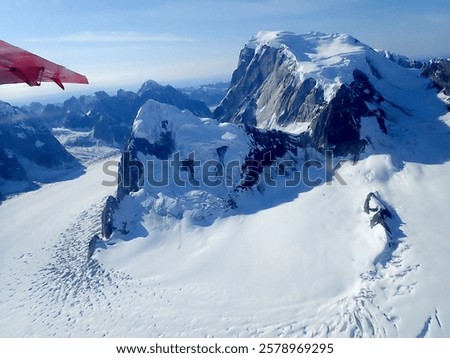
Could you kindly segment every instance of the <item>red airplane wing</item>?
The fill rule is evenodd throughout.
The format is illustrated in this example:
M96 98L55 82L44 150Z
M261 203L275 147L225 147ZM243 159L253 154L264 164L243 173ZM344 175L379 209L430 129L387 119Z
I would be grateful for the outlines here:
M87 78L82 75L27 51L0 40L0 84L20 83L24 82L31 86L38 86L43 82L55 82L60 88L64 89L63 83L73 83L88 84Z

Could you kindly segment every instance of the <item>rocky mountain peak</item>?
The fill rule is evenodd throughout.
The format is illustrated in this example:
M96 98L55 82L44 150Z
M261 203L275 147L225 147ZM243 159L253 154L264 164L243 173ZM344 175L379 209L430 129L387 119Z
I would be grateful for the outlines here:
M406 57L390 56L373 48L346 34L312 32L302 35L289 32L270 32L264 31L251 38L241 51L238 66L233 74L229 91L212 115L220 122L242 123L260 128L280 130L296 134L306 132L310 134L312 141L318 149L334 149L339 155L346 154L358 155L365 147L365 140L360 134L361 121L373 121L378 129L384 135L389 135L389 127L386 123L386 118L395 117L405 98L409 95L411 87L419 90L428 86L427 82L420 78L420 70L411 65L405 66Z

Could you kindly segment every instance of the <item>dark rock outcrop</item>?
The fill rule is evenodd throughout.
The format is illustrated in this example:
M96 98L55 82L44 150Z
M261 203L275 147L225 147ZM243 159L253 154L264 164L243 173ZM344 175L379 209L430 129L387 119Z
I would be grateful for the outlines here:
M311 138L314 145L318 148L330 148L334 149L336 155L344 155L348 153L358 154L362 151L367 143L365 139L360 139L361 117L376 117L380 127L380 130L386 133L386 127L384 121L384 113L381 111L374 112L367 107L367 102L379 104L384 100L375 90L364 73L358 70L354 70L353 74L354 80L350 85L342 85L335 96L313 122L311 128Z
M114 229L115 229L113 221L113 215L116 210L117 210L118 206L118 201L115 197L111 196L109 196L106 201L104 208L102 212L102 216L101 220L102 224L102 237L106 239L108 239L111 235Z
M168 127L168 122L164 120L160 123L159 136L160 137L153 141L149 141L149 139L136 137L132 134L129 138L127 143L123 151L119 167L119 183L117 193L119 200L131 192L137 191L143 184L144 180L143 176L145 170L143 165L139 160L138 153L155 156L158 160L167 160L173 152L175 148L175 143L172 132Z
M10 150L0 147L0 177L6 180L17 181L23 181L27 180L27 175L23 167L18 160L15 153Z
M95 251L99 242L100 241L101 241L100 237L98 235L94 235L90 240L88 244L88 248L87 259L88 260L91 258Z
M437 88L444 91L445 95L450 95L450 59L435 59L430 61L426 63L422 71L422 76L429 78L433 81Z
M250 147L247 155L241 167L242 175L242 182L236 189L243 189L252 187L258 183L264 168L269 167L273 167L277 160L289 155L292 159L298 155L299 150L306 147L309 143L309 138L306 134L296 135L292 135L282 131L258 129L251 126L245 125L245 129L250 141ZM277 171L282 172L284 169L279 167Z
M394 252L398 248L400 241L404 236L404 235L400 228L402 223L396 212L385 203L377 192L372 192L367 195L365 200L363 209L366 214L371 215L370 223L370 227L373 228L379 225L383 227L386 237L386 242L385 247L381 253L374 259L374 265L380 264L384 266L391 260Z
M255 126L262 126L275 114L277 125L285 126L294 122L301 122L310 121L318 112L324 100L323 90L313 78L308 78L303 81L299 80L292 68L290 59L279 49L265 45L260 52L256 53L254 48L245 47L240 54L238 68L234 71L228 93L213 113L213 117L221 122L242 123ZM259 108L260 113L257 114L258 108L257 103L260 99L263 103L264 109Z
M217 108L216 108L211 116L221 122L241 123L256 126L257 122L256 117L256 101L258 92L263 83L276 67L281 65L285 58L277 59L278 50L266 45L262 52L257 54L254 48L244 47L239 56L239 63L237 68L233 73L230 85L230 89L225 97Z

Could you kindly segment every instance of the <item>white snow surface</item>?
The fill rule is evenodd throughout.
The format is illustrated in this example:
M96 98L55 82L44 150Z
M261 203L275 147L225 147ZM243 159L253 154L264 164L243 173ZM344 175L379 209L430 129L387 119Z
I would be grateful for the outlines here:
M187 220L170 221L145 237L123 242L96 254L94 259L87 263L87 244L91 235L99 230L99 214L104 199L114 189L102 186L101 162L90 167L85 175L75 180L45 186L37 191L20 195L0 205L0 266L0 337L57 336L95 337L108 336L148 337L209 336L229 337L330 336L448 337L450 317L448 276L450 247L447 226L448 201L441 199L449 197L450 163L435 165L407 164L400 173L392 167L389 156L375 155L354 165L345 164L341 173L348 185L342 186L335 182L315 188L292 201L251 215L238 215L218 220L206 228L193 225ZM368 217L361 206L369 189L376 189L395 209L403 221L401 229L405 235L391 262L384 267L373 267L372 260L384 247L384 239L380 230L370 230Z
M261 31L248 42L246 47L254 49L256 53L264 50L264 46L282 49L284 54L292 60L292 68L303 82L306 78L313 78L323 87L325 100L330 101L342 84L349 84L354 80L353 72L356 68L367 74L374 87L378 90L386 82L391 84L398 90L407 90L410 83L416 77L420 77L420 70L403 68L387 58L380 52L361 42L350 35L337 33L328 34L317 32L311 32L307 34L300 34L283 31Z
M103 162L91 164L84 175L74 180L47 185L36 191L19 195L2 203L0 215L0 337L264 337L449 337L450 317L448 276L450 247L447 220L450 173L448 126L449 114L440 117L411 118L411 122L393 128L410 132L400 141L372 136L374 146L368 156L356 163L346 162L338 172L348 185L341 185L337 180L279 199L280 205L266 205L272 194L253 192L253 210L217 219L208 225L197 225L188 214L180 218L143 211L142 206L123 204L128 216L136 218L138 228L129 242L116 237L106 249L97 250L92 259L86 259L89 239L100 231L100 215L106 196L113 194L115 187L102 186L102 180L109 180L102 171ZM373 263L386 246L386 236L380 225L370 229L370 217L362 208L368 192L377 192L398 215L399 245L386 265ZM209 138L235 142L242 134L238 127L230 124L220 125L179 113L179 121L173 119L172 126L184 122L186 132L178 127L179 141L184 135L198 133L186 145L206 139L198 129L210 125ZM433 144L437 146L425 156L412 161L411 150L424 151ZM142 190L127 200L141 203L146 191ZM389 153L376 152L383 145L390 148ZM365 132L371 135L370 123L366 123ZM198 194L186 189L183 195Z

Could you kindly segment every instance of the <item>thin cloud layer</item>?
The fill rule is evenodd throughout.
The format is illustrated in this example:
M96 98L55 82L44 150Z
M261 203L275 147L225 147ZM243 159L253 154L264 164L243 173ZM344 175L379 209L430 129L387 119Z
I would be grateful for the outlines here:
M26 40L29 42L64 42L83 43L106 42L114 42L112 43L123 42L127 43L134 42L196 42L192 37L180 36L168 33L151 33L129 32L123 32L109 31L105 32L85 31L53 37L30 38Z

